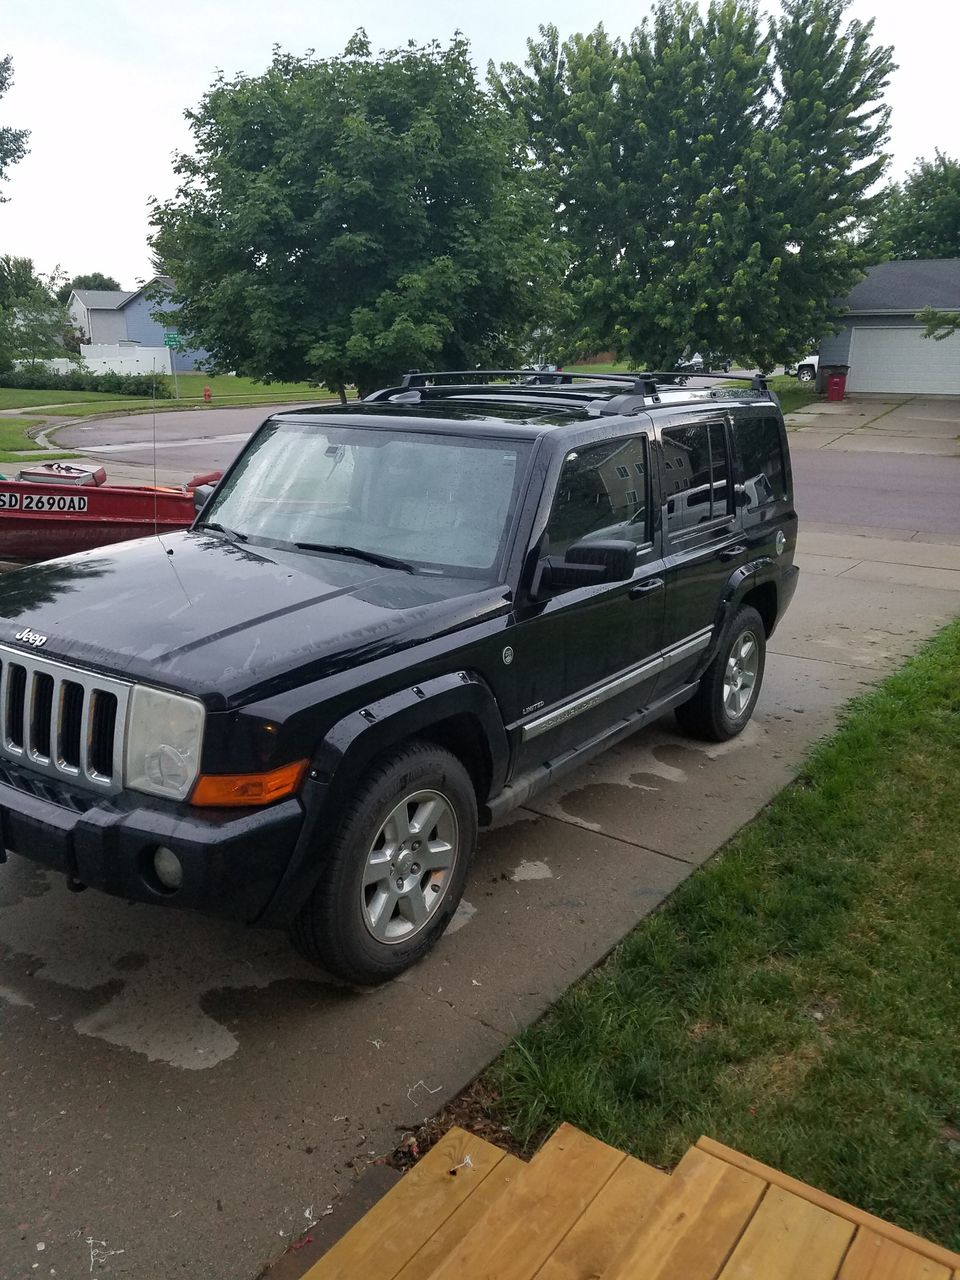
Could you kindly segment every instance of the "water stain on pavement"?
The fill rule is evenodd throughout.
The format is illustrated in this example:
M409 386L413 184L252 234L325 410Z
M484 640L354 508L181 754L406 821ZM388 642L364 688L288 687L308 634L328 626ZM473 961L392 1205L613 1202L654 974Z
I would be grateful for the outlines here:
M40 872L47 889L38 895L35 877L20 860L8 869L20 893L0 906L0 992L10 1004L35 1007L49 1018L51 984L59 990L54 1017L68 1017L76 1031L183 1070L208 1070L234 1055L240 1045L234 1032L206 1011L204 1001L210 992L264 989L276 983L294 981L327 991L330 985L292 951L284 935L125 902L92 892L78 898L52 873Z

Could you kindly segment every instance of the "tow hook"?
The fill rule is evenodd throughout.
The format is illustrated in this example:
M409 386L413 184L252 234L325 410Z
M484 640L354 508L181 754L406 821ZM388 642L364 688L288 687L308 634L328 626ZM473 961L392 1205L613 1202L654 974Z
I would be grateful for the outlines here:
M86 890L88 886L84 883L73 877L68 876L66 880L67 888L74 893L80 893Z

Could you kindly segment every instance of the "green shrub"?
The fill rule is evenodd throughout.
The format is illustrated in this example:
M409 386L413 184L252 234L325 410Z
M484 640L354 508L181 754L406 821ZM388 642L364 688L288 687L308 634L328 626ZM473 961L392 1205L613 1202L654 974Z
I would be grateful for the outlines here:
M29 390L69 392L74 391L93 391L114 395L164 399L172 398L172 389L168 376L159 373L125 374L112 372L97 374L79 368L65 373L54 372L42 366L30 367L21 366L13 369L0 369L0 386Z

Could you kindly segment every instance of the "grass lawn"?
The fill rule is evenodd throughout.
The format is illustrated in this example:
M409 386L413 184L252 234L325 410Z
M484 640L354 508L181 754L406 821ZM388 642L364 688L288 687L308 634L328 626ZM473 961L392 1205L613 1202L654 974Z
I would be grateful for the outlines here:
M882 686L852 704L836 736L815 748L799 779L622 943L601 967L569 990L537 1025L525 1032L474 1087L484 1106L529 1150L563 1119L654 1164L670 1166L703 1133L953 1249L960 1246L960 829L957 817L960 768L960 621L950 626Z
M0 419L0 466L7 464L7 469L12 471L16 463L23 464L36 461L48 461L76 456L73 454L37 450L32 458L25 458L20 451L35 450L35 443L27 433L28 428L42 426L43 419L17 417L17 418Z
M297 402L313 402L330 399L330 394L324 390L304 383L283 383L269 384L255 383L251 379L224 375L180 374L180 400L112 396L101 392L70 392L32 391L0 387L0 409L29 409L43 404L45 413L52 416L83 417L149 410L174 411L178 409L204 407L203 388L209 386L213 394L212 407Z
M31 408L38 405L56 405L75 402L102 402L105 398L103 394L98 392L25 390L17 388L0 387L0 410Z

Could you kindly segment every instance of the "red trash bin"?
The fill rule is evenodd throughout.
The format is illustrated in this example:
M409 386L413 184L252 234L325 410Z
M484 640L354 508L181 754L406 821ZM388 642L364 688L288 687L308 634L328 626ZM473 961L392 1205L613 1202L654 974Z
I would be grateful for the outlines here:
M845 400L845 395L846 373L840 372L830 372L827 377L827 400L836 402Z

